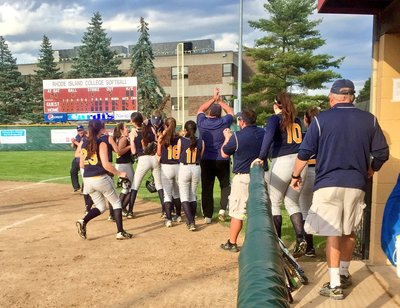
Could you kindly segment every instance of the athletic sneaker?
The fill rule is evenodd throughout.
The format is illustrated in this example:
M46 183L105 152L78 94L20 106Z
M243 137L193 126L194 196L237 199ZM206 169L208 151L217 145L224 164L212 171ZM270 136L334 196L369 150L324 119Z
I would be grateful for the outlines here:
M125 209L122 209L122 215L123 217L127 217L128 213L129 212Z
M225 250L233 252L239 252L239 250L236 243L234 244L233 244L228 240L225 244L221 244L220 247Z
M212 220L211 218L207 217L205 217L205 223L207 224L211 224Z
M74 189L73 192L74 193L80 193L80 188L76 188L78 189Z
M225 220L225 210L219 210L219 212L218 217L219 221L224 222Z
M166 218L166 213L164 212L161 213L161 218Z
M166 228L172 227L172 221L170 220L166 220L165 226L168 227Z
M129 239L133 237L133 235L125 231L121 231L123 232L118 232L116 236L116 239L119 240Z
M296 241L296 244L292 253L293 257L298 258L304 255L306 251L307 247L307 242L304 240L300 240L302 241Z
M330 297L332 299L336 300L340 300L344 299L344 296L342 288L340 287L331 288L330 285L329 281L328 283L325 283L321 289L320 288L319 294L326 297Z
M189 224L188 226L188 230L191 231L196 231L196 229L195 224Z
M341 288L344 289L345 289L351 286L352 284L352 280L351 275L347 276L343 275L340 275Z
M315 250L314 248L310 248L312 249L308 249L305 253L305 256L310 257L315 257L316 255Z
M86 239L86 224L83 219L79 219L81 220L76 221L76 225L78 230L78 234L83 238Z
M134 217L133 212L127 212L126 218L129 219L133 219Z
M178 216L176 215L172 217L172 221L175 222L181 223L182 221L182 220L181 216Z
M112 215L109 215L108 219L106 220L111 221L113 221L114 223L115 219Z

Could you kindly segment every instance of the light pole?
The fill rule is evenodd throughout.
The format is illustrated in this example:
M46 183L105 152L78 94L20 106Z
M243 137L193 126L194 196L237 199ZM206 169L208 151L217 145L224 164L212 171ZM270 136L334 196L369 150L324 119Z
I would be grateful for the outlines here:
M240 0L239 13L240 17L239 34L239 38L238 65L238 79L237 104L235 112L238 112L242 110L242 103L241 105L242 99L242 52L243 24L243 0Z

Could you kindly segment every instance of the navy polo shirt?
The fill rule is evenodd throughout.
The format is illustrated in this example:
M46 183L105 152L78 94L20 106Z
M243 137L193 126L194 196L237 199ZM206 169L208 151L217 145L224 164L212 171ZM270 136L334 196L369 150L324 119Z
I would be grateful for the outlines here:
M197 124L199 131L200 138L204 141L205 145L204 152L202 160L229 160L229 158L222 158L220 150L224 141L223 130L230 127L233 122L233 115L228 114L220 118L216 118L208 117L203 113L199 113L197 116Z
M230 155L234 155L233 170L234 173L249 173L251 163L257 158L260 151L263 138L264 134L264 129L260 128L255 125L250 125L245 127L241 130L233 134L226 145L222 148L225 154Z
M300 145L302 141L302 133L301 122L297 117L290 128L282 130L280 126L282 119L282 115L280 112L279 114L271 116L268 120L266 124L265 133L263 142L261 150L258 157L263 160L264 160L268 157L274 158L291 154L297 153Z
M316 164L316 177L314 190L325 187L338 187L355 188L364 190L367 182L367 174L370 163L370 156L374 157L371 163L372 170L378 171L386 160L389 158L389 149L385 138L375 116L368 112L356 108L353 104L347 103L339 103L329 110L322 112L314 118L300 147L298 158L303 161L308 160L314 153L318 158Z

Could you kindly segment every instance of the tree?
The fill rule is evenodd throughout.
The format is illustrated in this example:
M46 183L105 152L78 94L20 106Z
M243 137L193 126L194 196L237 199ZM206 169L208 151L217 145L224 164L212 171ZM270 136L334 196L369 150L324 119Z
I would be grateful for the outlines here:
M26 98L25 93L27 86L23 79L21 74L18 70L16 63L16 59L13 56L6 43L4 38L0 35L0 123L6 124L18 121L22 119L28 104Z
M338 68L344 58L335 59L331 56L326 54L315 54L316 49L326 44L316 27L322 20L308 20L316 7L315 0L269 0L264 6L271 18L248 22L251 27L267 33L268 35L257 40L254 48L249 48L245 50L256 62L257 71L248 84L243 85L244 99L244 104L252 108L258 107L261 102L271 102L278 91L305 92L309 89L316 89L323 88L322 84L340 76L329 68L333 67Z
M122 76L123 74L121 70L119 70L118 65L121 64L121 60L116 57L116 53L111 50L111 38L107 37L105 30L102 27L102 18L99 12L96 12L89 23L89 27L87 28L87 32L83 33L82 44L78 51L78 56L74 61L70 77L77 78L97 78L117 76Z
M33 122L39 122L43 121L43 80L54 79L58 79L62 78L63 74L58 67L54 59L53 51L51 43L49 39L46 35L43 35L43 39L39 51L38 63L37 65L39 70L35 70L36 75L34 77L31 86L31 93L30 97L32 98L32 112L29 117Z
M154 109L159 109L163 101L163 96L165 96L165 92L159 83L154 71L155 70L153 62L154 57L148 31L148 23L141 17L138 29L140 35L136 44L132 49L131 56L131 64L132 76L136 76L138 80L138 101L139 111L143 113L144 115L149 116Z

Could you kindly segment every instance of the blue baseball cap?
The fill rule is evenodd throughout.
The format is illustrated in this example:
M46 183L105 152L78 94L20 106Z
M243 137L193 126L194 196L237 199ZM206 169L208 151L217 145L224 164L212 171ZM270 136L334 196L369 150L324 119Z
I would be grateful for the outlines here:
M335 81L332 86L330 92L336 94L344 94L346 95L355 93L355 89L354 84L351 80L345 79L339 79Z
M82 125L78 125L76 129L79 131L83 131L84 129L84 127Z

